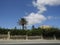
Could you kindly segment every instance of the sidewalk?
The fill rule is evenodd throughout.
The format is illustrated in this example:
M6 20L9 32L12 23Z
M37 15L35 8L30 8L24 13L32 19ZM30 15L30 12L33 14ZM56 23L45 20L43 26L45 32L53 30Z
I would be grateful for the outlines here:
M37 40L0 40L0 44L32 44L35 43L33 44L37 43L35 44L42 43L60 43L60 40L44 40L41 39Z

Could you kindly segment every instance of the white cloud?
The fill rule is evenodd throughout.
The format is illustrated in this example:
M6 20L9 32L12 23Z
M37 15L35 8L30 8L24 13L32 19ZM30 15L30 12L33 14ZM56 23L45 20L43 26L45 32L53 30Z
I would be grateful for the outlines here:
M47 19L60 19L60 17L52 16L47 16Z
M47 10L46 7L46 5L51 6L55 6L60 5L60 0L35 0L37 1L33 1L33 4L36 8L37 6L38 11L39 9L38 13L42 13Z
M32 25L37 23L41 23L41 22L46 20L46 17L40 14L34 13L30 13L29 15L25 17L28 22L28 25Z
M47 16L47 19L51 19L55 17L52 16Z
M29 25L38 24L36 23L41 23L47 19L51 19L55 17L51 16L46 17L43 15L41 14L45 11L47 11L46 5L51 6L55 6L60 5L60 0L35 0L37 1L33 1L33 5L35 8L36 6L39 11L36 12L38 13L34 13L34 12L29 14L23 18L27 18L25 19L27 20Z

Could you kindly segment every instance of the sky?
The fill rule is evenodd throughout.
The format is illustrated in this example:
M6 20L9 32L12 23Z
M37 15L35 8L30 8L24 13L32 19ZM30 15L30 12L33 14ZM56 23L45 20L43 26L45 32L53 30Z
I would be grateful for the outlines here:
M18 22L18 19L24 18L28 21L27 28L31 28L31 27L33 24L36 28L42 25L47 25L60 28L60 0L0 0L0 27L5 28L14 28L15 27L20 28L20 27L17 22Z

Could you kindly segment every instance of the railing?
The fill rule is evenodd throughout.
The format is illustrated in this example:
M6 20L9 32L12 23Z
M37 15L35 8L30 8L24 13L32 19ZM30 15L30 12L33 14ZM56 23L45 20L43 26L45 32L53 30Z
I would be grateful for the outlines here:
M11 34L10 39L26 39L26 36L24 34L23 36L19 35L16 35L12 36Z
M26 40L31 39L29 40L34 39L42 39L41 36L33 36L21 35L9 35L11 36L5 35L0 35L0 39L14 39L12 40L20 39L24 39L24 40L28 39ZM56 40L56 37L55 36L51 38L45 38L47 39L51 39L49 40L53 39ZM44 37L43 39L45 39Z
M17 36L16 34L15 36L11 36L10 39L41 39L41 36L30 36L22 35L24 36L19 35Z
M41 39L41 36L32 36L20 35L13 35L15 36L10 35L9 39ZM0 35L0 39L8 39L8 35Z
M6 35L2 34L1 36L0 34L0 39L7 39L8 35Z
M42 35L38 36L33 36L21 35L10 35L10 32L7 33L9 34L4 35L6 34L1 34L0 37L0 39L26 39L24 40L33 39L44 39ZM50 39L52 39L56 40L56 36L54 35L52 38L49 37L49 38L47 38L48 40L50 38Z

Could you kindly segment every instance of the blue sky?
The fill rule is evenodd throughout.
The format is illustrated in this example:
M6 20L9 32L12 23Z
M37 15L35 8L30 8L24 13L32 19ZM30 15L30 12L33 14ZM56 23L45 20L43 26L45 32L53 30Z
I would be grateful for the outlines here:
M14 28L16 26L17 28L19 28L19 26L17 22L18 22L18 19L22 18L22 17L30 17L30 15L33 15L35 14L39 16L40 15L41 16L42 15L42 20L41 20L41 18L40 18L40 23L39 20L36 22L36 23L32 23L34 19L34 17L32 21L30 20L30 18L26 18L26 19L29 19L29 21L31 21L30 23L31 23L31 25L35 25L35 27L39 27L40 25L50 25L51 26L59 27L60 28L60 1L58 0L57 3L54 3L55 5L50 5L51 2L49 4L46 4L45 8L46 7L46 10L43 10L43 12L41 13L39 12L39 14L38 14L38 11L41 11L41 9L36 8L39 7L40 4L38 4L38 2L35 2L35 0L0 0L0 27L2 27L2 28ZM38 5L36 6L36 3L35 6L34 6L33 2L37 3ZM29 29L31 27L30 25L28 26ZM59 1L59 4L57 4L58 2ZM36 1L38 1L38 0L36 0ZM43 17L45 18L43 19ZM39 22L38 24L37 22ZM40 3L40 2L39 2ZM57 4L57 5L56 5ZM36 18L36 17L35 17ZM35 20L36 21L36 20ZM42 21L43 20L43 21Z

